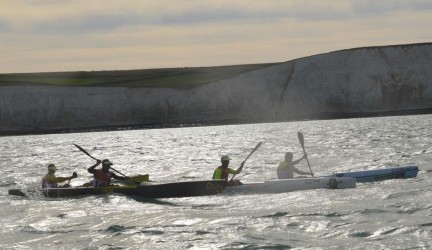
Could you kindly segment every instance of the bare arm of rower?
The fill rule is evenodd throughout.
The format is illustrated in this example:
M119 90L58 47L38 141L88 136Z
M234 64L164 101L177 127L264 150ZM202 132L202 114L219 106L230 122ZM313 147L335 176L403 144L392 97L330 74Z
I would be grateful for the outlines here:
M307 154L304 154L301 158L292 162L293 165L295 165L299 163L300 163L300 161L306 158L307 158Z
M73 179L72 175L71 177L56 177L55 180L56 183L60 183L65 181Z
M232 174L238 174L242 171L243 165L244 167L245 162L243 161L240 166L237 170L235 170L231 168L229 168L229 173Z
M312 173L308 172L305 172L300 170L293 166L293 168L292 166L293 172L298 173L296 174L311 175L312 177Z
M70 180L77 177L74 176L76 175L73 175L69 177L60 177L50 176L46 177L46 181L50 183L59 183Z
M90 173L94 173L93 172L96 166L98 166L101 162L102 161L98 160L95 162L97 163L88 168L88 172Z
M115 179L120 180L127 180L131 179L131 177L127 177L119 176L114 173L111 172L111 176Z

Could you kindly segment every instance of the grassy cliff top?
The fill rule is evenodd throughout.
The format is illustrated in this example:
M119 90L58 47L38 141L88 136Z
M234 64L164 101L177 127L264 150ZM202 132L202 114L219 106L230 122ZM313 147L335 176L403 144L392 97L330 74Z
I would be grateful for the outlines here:
M132 70L98 71L59 72L39 73L24 73L0 74L0 86L77 86L100 87L177 87L198 85L225 79L230 78L242 73L274 65L280 63L267 63L263 64L257 64L209 67L194 67L174 68L154 69Z

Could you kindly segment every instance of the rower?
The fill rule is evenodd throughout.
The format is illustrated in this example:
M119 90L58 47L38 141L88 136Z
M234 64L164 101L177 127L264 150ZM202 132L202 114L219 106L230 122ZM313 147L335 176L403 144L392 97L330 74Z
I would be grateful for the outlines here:
M108 170L110 170L111 165L114 165L107 159L103 159L105 160L97 160L96 164L88 168L88 172L93 174L95 179L91 181L94 187L98 187L109 186L111 185L111 178L113 178L119 180L128 180L132 178L125 176L126 177L119 176ZM94 168L102 163L102 169L96 169Z
M278 179L292 179L294 176L294 172L298 174L309 175L313 176L313 174L309 172L305 172L300 170L295 167L300 161L307 158L307 156L305 153L300 159L293 161L293 153L288 151L285 155L285 160L281 162L280 163L277 169L277 173Z
M68 177L57 177L55 176L55 172L57 169L55 165L53 164L49 164L48 167L48 172L42 179L42 188L57 188L61 187L62 188L71 186L69 184L69 183L62 186L59 186L58 183L59 183L70 180L76 178L77 178L77 174L75 171L72 176Z
M212 179L215 180L225 179L227 182L229 174L236 174L240 173L245 163L244 160L241 164L240 167L236 170L233 169L228 167L231 159L230 158L228 155L223 155L221 158L221 166L217 167L214 172L213 177ZM229 185L241 185L241 182L237 180L232 183L229 183Z

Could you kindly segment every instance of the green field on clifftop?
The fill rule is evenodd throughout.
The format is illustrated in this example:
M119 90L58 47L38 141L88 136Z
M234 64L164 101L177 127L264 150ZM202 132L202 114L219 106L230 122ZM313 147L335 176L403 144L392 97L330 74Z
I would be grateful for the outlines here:
M204 67L168 68L160 69L126 70L110 71L89 71L67 72L33 73L0 74L0 86L77 86L100 87L177 87L198 85L225 79L230 78L242 73L274 65L279 63L269 63L265 64L255 64L226 66Z

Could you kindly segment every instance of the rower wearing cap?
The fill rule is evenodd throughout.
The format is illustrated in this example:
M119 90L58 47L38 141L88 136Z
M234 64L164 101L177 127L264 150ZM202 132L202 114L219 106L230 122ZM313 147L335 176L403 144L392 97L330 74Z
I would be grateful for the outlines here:
M131 178L129 177L125 177L119 176L108 170L110 170L111 165L114 165L107 159L103 159L105 160L97 160L96 164L88 168L88 172L93 174L94 175L94 179L92 182L93 186L96 187L110 186L111 182L111 178L113 178L119 180L127 180ZM102 169L96 169L94 168L102 163Z
M236 174L240 173L243 167L244 163L243 161L240 166L237 170L235 170L233 169L228 167L231 159L228 155L224 155L221 157L221 161L222 165L216 168L214 172L213 177L212 179L216 180L220 179L224 179L228 181L228 178L229 174Z
M57 177L55 176L55 172L57 169L57 167L53 164L49 164L48 167L48 172L42 179L42 188L52 188L67 187L70 185L68 184L61 186L59 186L58 183L59 183L70 180L74 178L77 178L77 174L75 171L72 176L68 177Z

